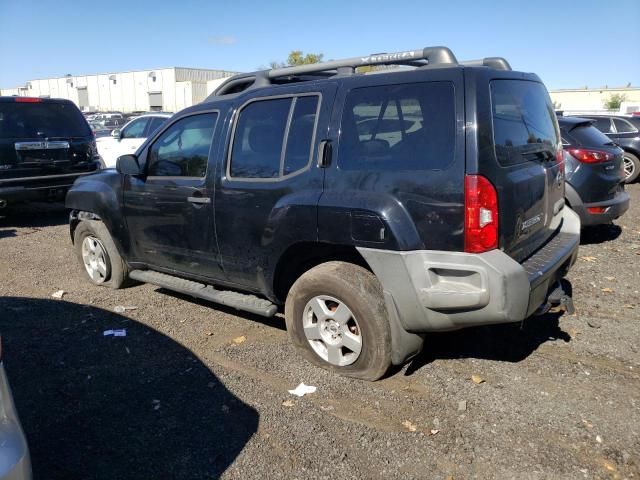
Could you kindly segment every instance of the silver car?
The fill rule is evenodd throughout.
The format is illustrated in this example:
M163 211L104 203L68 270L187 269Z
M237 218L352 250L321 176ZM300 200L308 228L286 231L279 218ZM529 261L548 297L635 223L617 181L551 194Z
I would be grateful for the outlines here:
M0 480L29 480L32 478L30 457L25 436L23 431L15 408L11 391L3 364L1 358L1 346L0 348Z

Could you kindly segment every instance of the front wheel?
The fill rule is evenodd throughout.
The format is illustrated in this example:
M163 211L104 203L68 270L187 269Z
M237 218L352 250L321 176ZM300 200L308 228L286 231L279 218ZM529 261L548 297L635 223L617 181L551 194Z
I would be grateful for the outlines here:
M93 220L79 222L74 234L74 245L78 259L87 278L94 284L107 286L114 289L118 289L124 286L127 280L127 266L118 251L108 230L102 222Z
M625 183L629 184L634 182L640 174L640 159L635 155L629 152L624 151L623 156L623 162L625 177Z
M285 308L285 318L290 338L294 344L311 363L343 375L371 381L381 378L391 365L391 334L381 285L373 274L360 266L344 262L331 261L317 266L304 273L293 285L287 297Z

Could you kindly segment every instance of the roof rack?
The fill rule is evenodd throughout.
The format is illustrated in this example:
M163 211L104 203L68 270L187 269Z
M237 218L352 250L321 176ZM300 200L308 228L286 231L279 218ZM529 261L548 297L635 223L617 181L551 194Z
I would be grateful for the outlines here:
M438 65L460 65L450 48L439 46L422 48L421 49L389 53L378 53L365 56L297 66L279 68L237 75L231 77L223 83L211 94L210 98L222 95L237 93L250 88L258 88L285 81L299 81L324 78L331 76L345 76L355 74L357 67L381 65L401 65L419 67ZM488 57L480 60L475 60L459 63L468 66L483 66L505 70L512 70L506 59L499 57Z

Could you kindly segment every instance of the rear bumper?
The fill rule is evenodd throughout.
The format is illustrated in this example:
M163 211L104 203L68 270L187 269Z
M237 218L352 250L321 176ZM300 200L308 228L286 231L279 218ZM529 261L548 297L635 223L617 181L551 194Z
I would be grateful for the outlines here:
M413 333L452 330L470 326L515 322L525 319L537 310L546 300L549 291L558 279L563 277L576 260L580 235L580 219L571 209L565 207L561 227L558 233L540 249L521 265L499 249L479 254L425 250L404 252L362 248L358 249L383 285L388 310L391 317L397 316L403 329Z
M624 191L620 191L615 195L613 199L601 202L589 203L575 202L571 206L579 216L583 227L603 224L607 224L623 215L629 209L630 198L628 193ZM592 207L598 207L607 209L602 213L592 213L587 210Z
M29 453L25 436L23 432L14 406L11 392L4 369L0 362L0 476L1 480L31 480L31 466Z
M86 172L69 174L33 177L28 177L17 179L0 179L0 199L10 203L31 200L39 200L54 197L62 197L75 181L78 178L99 172L99 166L96 170Z

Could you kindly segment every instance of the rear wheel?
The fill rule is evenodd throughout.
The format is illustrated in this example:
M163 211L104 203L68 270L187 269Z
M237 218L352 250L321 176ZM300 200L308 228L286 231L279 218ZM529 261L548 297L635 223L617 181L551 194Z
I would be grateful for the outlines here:
M631 183L635 181L640 173L640 159L635 155L629 152L625 151L623 155L623 161L625 177L625 183Z
M79 222L74 234L74 243L76 254L86 276L93 284L107 286L114 289L118 289L124 286L127 280L127 267L117 249L109 232L102 222L92 220Z
M304 273L293 285L287 297L285 308L285 317L290 338L308 360L314 364L340 374L366 380L377 380L385 374L391 363L391 346L390 329L381 286L376 277L364 268L350 263L333 261L322 264Z

